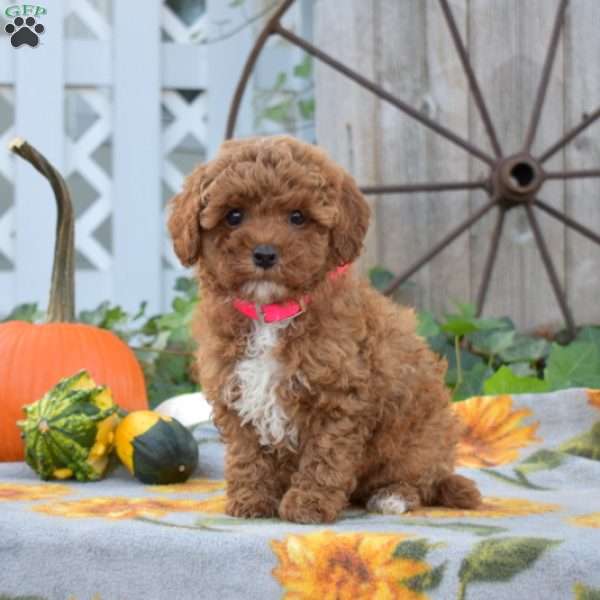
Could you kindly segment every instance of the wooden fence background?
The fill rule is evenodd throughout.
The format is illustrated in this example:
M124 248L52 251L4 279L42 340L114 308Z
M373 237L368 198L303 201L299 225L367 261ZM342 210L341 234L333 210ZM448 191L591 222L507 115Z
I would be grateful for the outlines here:
M449 128L487 150L489 145L437 0L345 0L344 4L330 0L315 0L315 41L318 46ZM487 166L324 65L316 68L317 134L318 142L353 172L362 185L475 179L486 174ZM522 145L559 0L451 0L452 7L505 152L517 152ZM363 266L383 265L395 273L402 271L485 201L485 193L479 191L373 197L374 216ZM533 152L543 151L586 114L600 106L600 3L596 0L571 0ZM523 210L509 211L484 313L511 316L519 325L531 328L563 322ZM452 307L453 301L475 301L495 217L490 214L414 276L401 294L408 302L440 312ZM538 217L577 323L600 322L600 248L541 213ZM538 196L594 230L600 230L600 179L546 183ZM548 170L600 167L600 123L596 123L547 163Z
M269 0L177 2L173 0L59 0L39 3L48 6L42 46L11 48L0 17L0 316L20 301L46 302L55 212L47 184L3 149L15 133L31 139L66 173L77 190L77 292L79 308L90 308L106 298L132 309L142 300L149 300L150 310L164 309L170 303L173 280L181 273L164 230L164 204L193 164L213 154L223 135L225 118L235 81L263 18L214 44L199 44L207 26L217 35L238 28L241 7L250 15L275 5ZM298 0L286 24L335 56L459 134L488 149L488 143L437 0L313 0ZM486 166L338 74L316 62L316 140L364 184L475 179L486 174ZM558 0L450 0L503 146L508 152L519 149L532 106ZM486 199L480 191L372 197L374 216L362 268L380 265L399 273ZM571 0L534 149L543 150L600 103L600 1ZM484 312L507 315L526 328L562 322L523 211L510 211ZM440 313L456 301L475 301L493 223L489 215L413 277L400 296L408 302ZM542 214L538 215L577 323L600 322L600 248ZM539 197L590 227L600 229L600 180L546 183ZM600 121L553 158L547 168L591 168L600 165ZM302 54L273 39L252 83L270 87L283 66L296 64ZM250 90L238 126L238 136L258 131ZM186 17L173 10L177 4L193 9ZM262 132L277 132L277 122L258 128ZM311 128L297 132L312 140Z

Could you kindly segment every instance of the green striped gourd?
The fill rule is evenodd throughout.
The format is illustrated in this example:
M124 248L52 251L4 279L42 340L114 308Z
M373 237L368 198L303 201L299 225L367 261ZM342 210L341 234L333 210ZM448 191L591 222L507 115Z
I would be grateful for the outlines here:
M113 401L110 390L103 386L97 386L87 371L81 371L71 377L62 380L39 400L23 408L26 418L18 422L25 445L25 461L43 480L75 478L79 481L91 481L100 479L105 474L114 440L114 431L119 422L118 407Z

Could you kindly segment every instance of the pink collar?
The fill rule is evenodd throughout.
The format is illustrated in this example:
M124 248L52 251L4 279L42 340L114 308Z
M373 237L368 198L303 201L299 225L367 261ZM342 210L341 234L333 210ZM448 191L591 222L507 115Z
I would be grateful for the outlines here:
M249 301L238 299L233 299L233 305L239 312L252 319L265 323L270 323L277 322L297 317L305 311L307 305L310 301L310 295L305 295L298 301L293 300L281 303L263 304L255 304ZM349 268L351 264L346 264L329 273L329 278L334 279L345 273Z

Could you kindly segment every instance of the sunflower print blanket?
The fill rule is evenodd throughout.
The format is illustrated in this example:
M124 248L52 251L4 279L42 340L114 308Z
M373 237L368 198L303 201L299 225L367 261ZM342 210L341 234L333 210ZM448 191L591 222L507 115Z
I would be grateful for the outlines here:
M199 469L188 483L170 486L145 486L131 479L122 468L102 481L91 483L42 483L23 463L0 464L0 599L77 600L248 599L375 600L439 598L445 600L600 599L600 392L580 389L547 394L472 398L453 406L466 426L459 450L460 472L476 480L486 499L477 511L425 508L403 515L372 515L357 507L348 509L336 524L321 526L296 525L273 519L241 520L224 515L223 449L210 423L196 429L200 455Z

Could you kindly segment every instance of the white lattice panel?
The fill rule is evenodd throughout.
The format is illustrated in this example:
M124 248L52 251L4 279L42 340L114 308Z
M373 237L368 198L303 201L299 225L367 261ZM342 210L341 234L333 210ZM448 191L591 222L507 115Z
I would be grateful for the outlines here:
M95 201L76 219L76 248L95 269L106 270L111 267L112 257L110 253L100 242L95 235L96 230L110 215L112 210L111 193L111 178L100 166L93 156L104 143L109 139L111 130L111 113L110 96L104 89L69 91L76 93L95 114L95 121L74 141L66 137L66 176L68 177L76 172L91 186L97 195Z
M25 65L23 52L0 46L0 149L17 133L33 141L60 168L71 187L76 211L77 289L78 309L89 308L106 299L132 310L144 299L154 312L169 307L173 282L182 271L165 230L164 200L180 190L185 176L219 146L236 76L254 38L247 21L257 5L249 0L242 5L224 0L63 0L43 19L48 31L43 49L35 50L36 62ZM42 257L37 248L53 248L55 211L46 181L18 165L9 153L0 151L0 316L19 302L46 302L51 259L49 252ZM49 199L30 213L28 207L31 197ZM251 122L250 111L243 108L240 119ZM38 109L42 98L45 111Z
M66 35L70 38L90 38L103 41L109 41L111 37L111 26L110 22L111 0L68 0L65 13L66 29Z
M163 171L162 175L163 181L171 194L177 193L181 188L184 177L188 174L190 165L199 162L205 158L206 123L206 98L204 94L199 92L189 103L180 92L173 90L163 90L162 99L163 108L169 116L169 122L163 130ZM164 257L170 266L176 268L182 268L173 251L170 239L166 238L164 246Z
M177 193L181 188L184 177L188 174L191 165L204 159L206 154L206 116L207 108L206 97L202 90L189 90L183 91L168 89L163 89L161 97L164 118L162 148L163 164L162 181L169 195ZM175 0L167 0L162 3L161 22L164 39L183 45L197 44L205 39L208 33L210 24L205 8L205 2L199 1L193 5ZM181 266L173 251L171 241L165 231L163 254L167 270L174 269L180 270ZM168 216L164 214L165 221Z
M205 38L209 27L209 23L204 6L204 2L198 1L193 5L189 3L181 3L165 1L162 6L161 17L163 34L169 39L175 42L185 44L192 42L197 42Z
M15 259L13 238L14 230L14 205L11 198L9 207L0 216L0 252L10 264L14 264ZM0 151L0 175L8 182L13 182L13 159L8 152ZM3 115L11 124L13 120L14 92L12 88L5 86L0 87L0 96L8 110L9 114ZM11 125L3 131L0 131L0 149L6 148L9 142L14 136L14 127Z

